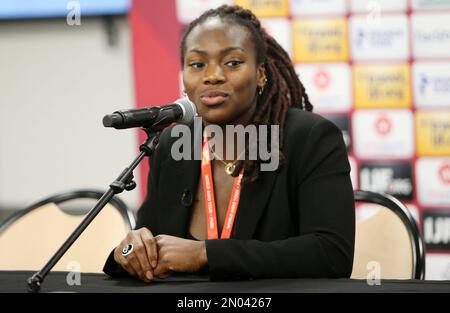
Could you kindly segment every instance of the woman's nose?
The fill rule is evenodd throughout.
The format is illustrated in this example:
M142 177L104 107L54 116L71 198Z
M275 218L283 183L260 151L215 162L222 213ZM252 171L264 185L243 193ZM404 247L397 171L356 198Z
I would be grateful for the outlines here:
M203 81L206 84L215 84L223 82L225 79L221 67L216 65L209 65L205 71L205 75Z

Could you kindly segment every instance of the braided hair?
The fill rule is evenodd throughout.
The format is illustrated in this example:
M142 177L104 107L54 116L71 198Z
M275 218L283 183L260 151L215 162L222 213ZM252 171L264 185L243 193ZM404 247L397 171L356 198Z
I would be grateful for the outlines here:
M285 125L286 113L290 107L296 107L308 111L312 111L313 107L309 100L304 87L298 77L288 54L271 35L267 33L256 16L251 11L235 5L231 6L227 5L223 5L215 9L208 10L189 24L185 30L181 40L180 49L181 64L184 66L184 59L186 51L186 39L193 29L211 17L218 17L223 20L238 24L248 29L255 47L257 65L264 64L265 74L267 78L267 82L258 98L254 114L251 123L257 126L262 125L279 125L279 150L280 164L283 164L284 157L282 153L283 145L283 130ZM241 168L244 168L245 172L243 183L252 182L258 178L259 172L259 164L260 160L246 160L240 160L233 176L238 174ZM270 132L268 132L269 148L270 150ZM246 149L248 154L248 143Z

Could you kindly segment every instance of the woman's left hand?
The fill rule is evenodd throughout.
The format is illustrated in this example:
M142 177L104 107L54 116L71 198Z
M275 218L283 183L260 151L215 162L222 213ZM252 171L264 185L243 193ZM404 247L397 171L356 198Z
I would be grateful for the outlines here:
M207 257L206 253L205 242L185 239L167 235L159 235L155 237L158 249L158 259L157 266L154 270L154 275L160 278L164 278L169 276L171 272L196 272L207 266Z

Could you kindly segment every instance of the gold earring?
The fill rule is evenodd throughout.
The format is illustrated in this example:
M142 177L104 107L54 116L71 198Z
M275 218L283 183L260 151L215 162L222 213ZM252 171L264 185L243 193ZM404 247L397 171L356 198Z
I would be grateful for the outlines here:
M267 78L264 78L263 86L260 87L259 91L259 95L262 95L263 92L266 84L267 82Z

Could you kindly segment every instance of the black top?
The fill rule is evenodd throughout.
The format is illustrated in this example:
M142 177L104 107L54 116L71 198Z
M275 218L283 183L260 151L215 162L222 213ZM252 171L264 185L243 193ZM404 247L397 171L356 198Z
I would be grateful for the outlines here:
M297 109L290 109L287 114L283 153L285 157L284 165L277 171L261 172L257 181L242 187L240 200L231 238L225 240L219 239L205 240L209 270L211 279L267 278L282 277L349 277L352 270L355 224L353 191L349 175L350 169L346 149L341 132L334 124L318 115ZM151 169L148 180L148 194L138 213L137 228L148 227L154 235L165 234L187 238L192 210L192 204L200 176L200 160L187 160L175 161L171 156L171 145L178 139L170 137L170 127L161 134L159 146L150 161ZM105 273L114 276L122 273L111 255L104 267ZM194 147L201 146L201 135L195 136Z

